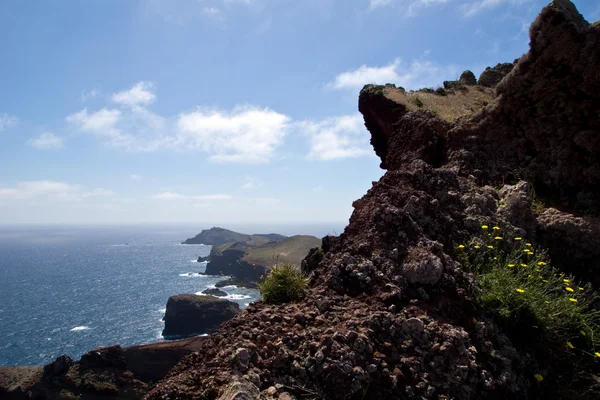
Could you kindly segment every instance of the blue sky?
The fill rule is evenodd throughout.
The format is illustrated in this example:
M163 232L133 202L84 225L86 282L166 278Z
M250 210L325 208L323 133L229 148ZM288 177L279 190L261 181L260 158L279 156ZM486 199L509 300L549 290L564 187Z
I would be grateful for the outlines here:
M197 222L224 224L236 222L345 222L351 214L351 202L362 196L383 173L369 143L369 136L357 111L357 96L363 84L392 82L410 89L439 86L443 80L456 79L465 68L479 74L486 66L515 59L528 50L528 26L548 1L526 0L133 0L51 0L35 2L8 0L0 2L0 223L86 223ZM573 2L588 21L600 20L600 4L594 0L580 0Z

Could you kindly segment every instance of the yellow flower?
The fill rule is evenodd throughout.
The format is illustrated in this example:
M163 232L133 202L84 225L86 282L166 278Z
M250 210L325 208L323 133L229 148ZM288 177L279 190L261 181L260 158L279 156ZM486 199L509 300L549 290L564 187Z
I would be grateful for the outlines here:
M497 236L493 238L495 239L493 240L503 240L503 238L499 236Z
M508 264L508 267L513 268L515 265L516 264Z
M550 304L550 301L546 300L545 299L546 304Z
M545 283L549 283L547 282L549 281L544 279L543 282Z
M493 260L497 260L497 257L493 257Z
M493 230L500 230L500 227L496 226L495 227L494 225Z
M598 357L600 357L600 353L599 352L595 352L595 355Z
M565 289L569 292L574 292L574 290L570 287L566 287Z
M520 265L523 267L527 267L527 264L521 263Z
M569 283L570 281L567 279L563 279L564 284L565 283Z
M523 239L520 237L515 237L514 240L516 241L520 241Z
M583 336L586 336L586 333L582 330L580 330L580 334Z
M569 298L570 301L573 302L577 303L577 299L573 298Z
M526 246L530 247L533 245L530 243L526 243Z
M571 342L567 341L566 343L569 348L572 349L574 348L573 344Z
M520 288L519 288L514 289L519 293L523 293L526 291L524 290Z
M461 244L461 245L458 246L459 249L464 249L465 247L465 246Z
M475 249L479 249L481 247L479 245L475 245L474 247Z
M482 225L481 228L484 229L488 229L488 225Z
M539 374L535 374L534 376L538 382L542 382L544 380L543 376Z
M532 278L534 276L530 274L529 276L528 274L528 278Z
M581 291L584 291L584 288L581 287L577 288Z
M537 263L539 264L538 265L542 266L546 265L546 262L541 261Z
M488 245L487 248L491 249L495 248L491 245Z

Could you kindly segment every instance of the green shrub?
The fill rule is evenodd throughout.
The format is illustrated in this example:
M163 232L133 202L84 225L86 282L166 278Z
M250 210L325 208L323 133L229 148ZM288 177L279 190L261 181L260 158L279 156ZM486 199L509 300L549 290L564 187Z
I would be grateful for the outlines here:
M268 303L284 303L293 301L302 298L307 284L307 281L303 274L290 264L276 265L270 272L263 283L258 286L263 300Z
M595 308L600 298L589 283L578 282L573 276L566 275L552 268L545 252L536 250L531 244L518 237L514 238L503 237L499 227L491 227L482 226L484 233L467 245L459 245L458 253L465 268L474 273L480 289L477 298L477 303L501 325L518 345L541 346L556 356L561 354L578 352L592 360L600 361L600 312Z
M420 108L424 106L424 104L421 99L417 96L415 96L413 100L416 106Z

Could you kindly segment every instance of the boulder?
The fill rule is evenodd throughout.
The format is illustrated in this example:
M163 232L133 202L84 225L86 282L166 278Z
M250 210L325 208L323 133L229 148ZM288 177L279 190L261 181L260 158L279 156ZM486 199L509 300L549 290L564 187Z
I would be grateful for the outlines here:
M227 293L217 288L210 288L203 291L201 292L204 294L219 297L223 297L227 296Z
M514 64L510 63L501 63L492 68L488 67L481 73L479 79L477 83L481 86L489 87L493 87L497 86L500 81L513 70Z
M165 327L162 334L165 338L187 336L198 334L212 333L217 331L221 323L228 321L241 311L237 303L211 296L203 296L192 294L180 294L169 298L167 305L165 316Z

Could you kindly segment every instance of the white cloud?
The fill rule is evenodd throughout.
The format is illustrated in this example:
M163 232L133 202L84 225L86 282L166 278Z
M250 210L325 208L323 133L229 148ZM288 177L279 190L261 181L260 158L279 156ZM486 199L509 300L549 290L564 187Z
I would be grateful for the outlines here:
M202 201L219 200L228 200L232 199L232 196L223 194L219 194L199 195L194 196L184 195L179 193L173 192L163 192L156 195L150 196L150 198L160 200L198 200Z
M319 185L313 188L312 189L313 193L314 192L320 193L325 191L325 188L321 185Z
M93 89L88 91L86 90L82 90L80 94L81 101L84 102L85 102L90 99L97 97L100 93L99 89Z
M361 157L372 153L369 144L370 137L365 129L363 120L360 114L330 118L318 122L308 121L301 122L297 125L299 130L309 137L310 143L310 151L308 157L314 159L325 161L340 159Z
M259 187L262 186L262 182L258 178L250 176L249 176L245 178L245 183L240 187L243 189L254 189Z
M280 145L287 132L290 118L267 108L247 107L239 107L230 112L215 110L207 110L200 108L194 112L179 115L177 123L177 132L172 144L176 148L198 149L211 153L210 160L217 162L231 162L264 163L269 161L273 156L276 147Z
M135 181L139 181L143 179L142 176L141 176L137 174L131 174L130 177L130 179Z
M0 113L0 132L17 124L18 123L18 119L14 116L4 113Z
M0 200L25 200L48 199L71 201L78 201L93 197L103 197L116 195L112 191L100 188L89 190L84 186L49 180L43 180L39 181L31 181L21 182L13 187L0 187Z
M397 7L403 12L405 16L414 16L418 9L424 8L436 5L444 4L448 2L448 0L370 0L369 6L370 10L374 10L379 8L390 7L392 6Z
M55 149L64 148L63 139L54 135L53 133L49 132L44 132L39 136L35 138L30 139L27 143L33 147L40 149Z
M363 65L356 70L344 72L340 74L336 77L334 82L330 83L328 86L337 89L356 89L361 88L366 84L381 84L394 82L398 81L399 77L397 70L401 62L399 58L397 58L392 63L382 67L370 67Z
M80 111L66 117L67 122L78 127L84 131L102 135L111 136L114 134L116 125L119 121L121 117L121 110L103 108L96 112L89 114L86 107Z
M511 4L516 5L526 3L532 0L480 0L471 3L465 4L460 7L465 17L472 17L480 12L495 8L505 4Z
M107 139L108 144L117 147L122 147L128 149L133 149L146 150L146 147L151 147L155 143L140 143L138 139L132 135L122 131L117 125L123 121L123 115L120 110L103 108L97 112L88 113L87 107L78 112L71 114L66 117L66 121L75 128L85 133L89 133ZM137 121L133 118L129 117L125 124L131 124Z
M134 108L142 106L146 106L154 102L156 98L154 91L155 89L154 85L150 82L140 81L129 89L121 92L114 93L112 96L112 100L116 103Z
M367 84L376 84L395 83L407 89L417 89L425 87L433 87L440 84L446 79L454 79L458 72L458 68L452 65L444 66L440 66L428 60L414 60L409 64L402 62L398 57L391 63L382 67L370 67L363 65L356 70L343 72L336 77L334 81L328 84L328 86L336 89L348 89L357 91Z

